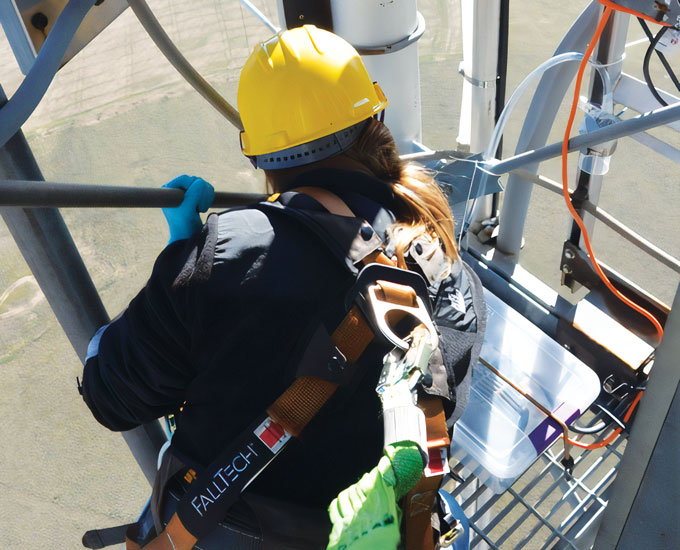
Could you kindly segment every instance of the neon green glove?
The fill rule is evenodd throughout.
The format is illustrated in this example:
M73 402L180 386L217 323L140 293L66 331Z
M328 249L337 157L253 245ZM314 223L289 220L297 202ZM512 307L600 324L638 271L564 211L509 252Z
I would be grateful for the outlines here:
M366 474L355 484L342 491L329 507L329 514L333 526L329 539L327 550L395 550L400 540L400 530L401 512L396 503L416 484L422 473L424 465L420 451L413 442L406 441L386 446L384 455L376 467Z

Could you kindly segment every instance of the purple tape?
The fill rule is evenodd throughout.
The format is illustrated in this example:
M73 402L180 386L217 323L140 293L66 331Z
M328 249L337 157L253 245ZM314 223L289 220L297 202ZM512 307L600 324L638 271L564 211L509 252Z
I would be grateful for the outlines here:
M552 444L563 431L561 425L550 417L546 417L528 436L538 455L539 455ZM556 417L561 420L566 424L569 425L580 416L580 411L565 403L562 403L551 413Z

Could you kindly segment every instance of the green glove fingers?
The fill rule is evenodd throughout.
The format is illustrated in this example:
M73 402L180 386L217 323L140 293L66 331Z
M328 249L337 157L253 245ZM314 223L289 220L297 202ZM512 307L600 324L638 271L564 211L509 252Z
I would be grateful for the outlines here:
M354 550L395 549L400 539L399 525L401 517L397 502L418 480L423 468L423 461L417 446L409 441L387 446L384 455L376 467L362 477L357 483L342 491L329 507L329 514L333 527L326 550Z
M396 478L395 491L397 500L399 500L408 493L421 477L424 467L423 458L418 446L409 441L405 441L390 445L385 448L385 452L391 463L393 474Z

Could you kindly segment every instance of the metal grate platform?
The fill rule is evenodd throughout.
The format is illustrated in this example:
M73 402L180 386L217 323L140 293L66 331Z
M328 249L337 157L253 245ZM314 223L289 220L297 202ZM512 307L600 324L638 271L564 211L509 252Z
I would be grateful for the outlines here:
M449 482L446 487L461 505L470 522L470 548L477 550L508 550L512 549L535 550L588 550L592 547L608 498L608 493L616 474L626 443L626 438L620 435L609 445L599 449L589 450L573 447L572 454L575 460L574 475L568 480L560 462L563 452L563 444L559 439L503 494L495 495L472 476L467 477L464 483ZM579 442L593 443L607 437L616 426L611 426L599 434L579 436ZM591 422L599 421L599 415L589 412L583 417ZM460 465L454 471L465 473L464 468Z

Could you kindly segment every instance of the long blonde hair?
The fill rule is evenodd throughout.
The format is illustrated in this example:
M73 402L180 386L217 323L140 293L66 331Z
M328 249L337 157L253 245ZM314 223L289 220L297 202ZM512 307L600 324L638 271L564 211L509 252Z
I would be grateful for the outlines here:
M454 225L452 213L447 199L430 173L419 164L405 161L401 159L392 136L387 127L376 119L371 119L365 130L352 147L344 155L364 165L378 178L391 184L397 203L395 214L397 222L392 229L391 242L394 246L400 267L406 267L404 256L412 241L423 234L432 239L439 238L447 257L453 261L459 257L454 235Z

